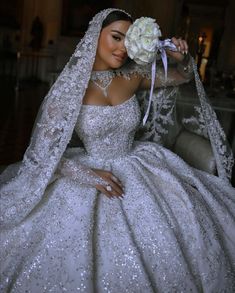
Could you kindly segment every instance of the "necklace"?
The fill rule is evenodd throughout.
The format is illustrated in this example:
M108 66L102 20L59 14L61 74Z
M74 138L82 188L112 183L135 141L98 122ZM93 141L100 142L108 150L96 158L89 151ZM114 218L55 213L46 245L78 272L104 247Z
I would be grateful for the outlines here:
M104 71L92 71L90 80L100 89L101 89L105 97L109 96L108 95L107 91L113 79L116 75L115 71L111 70L106 70Z

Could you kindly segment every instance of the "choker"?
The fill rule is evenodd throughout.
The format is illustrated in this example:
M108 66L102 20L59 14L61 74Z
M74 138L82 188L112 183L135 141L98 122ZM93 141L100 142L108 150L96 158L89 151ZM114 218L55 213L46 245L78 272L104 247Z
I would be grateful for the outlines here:
M116 75L115 71L113 70L106 70L102 71L92 71L90 80L102 91L105 97L109 96L108 95L107 91L109 86L111 83L113 79Z

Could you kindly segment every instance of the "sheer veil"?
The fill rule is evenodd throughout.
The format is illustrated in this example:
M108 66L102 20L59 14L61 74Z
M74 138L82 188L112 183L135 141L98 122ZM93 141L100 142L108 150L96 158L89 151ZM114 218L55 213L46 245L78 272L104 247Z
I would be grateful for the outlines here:
M181 94L176 79L167 83L171 85L171 87L163 87L154 93L153 101L149 118L144 131L143 139L159 142L168 147L174 144L176 135L179 134L182 129L187 129L192 132L209 140L214 158L215 162L216 171L219 177L229 184L230 182L234 160L232 150L229 145L224 131L221 126L206 94L198 73L196 63L191 56L191 64L194 77L193 81L196 100L188 113L178 114L183 109L179 109L180 105L176 103ZM139 92L139 99L142 105L142 109L145 110L147 106L147 101L148 93L144 92ZM173 138L170 134L172 128L174 133ZM158 76L163 75L163 73L157 72Z
M56 81L46 96L39 111L29 146L26 151L23 160L17 168L14 168L14 172L7 171L1 176L0 181L1 185L0 192L0 206L1 210L0 223L2 228L17 224L30 214L34 207L39 203L43 196L45 190L51 180L65 150L71 138L80 110L83 98L89 82L95 58L98 40L102 26L103 21L111 11L120 10L110 8L100 12L90 21L88 29L85 35L78 44L73 54ZM220 126L212 108L206 98L195 68L194 69L195 77L200 103L197 111L200 115L200 128L202 124L210 140L216 158L218 173L222 179L227 180L231 174L232 160L231 151L227 145L224 133ZM167 98L164 90L160 90L154 101L155 113L148 124L148 128L146 133L150 133L154 124L150 122L157 120L163 114L168 118L171 113L171 107L167 108L160 105L163 100ZM168 124L172 123L171 119L166 119L164 123L164 128ZM144 73L144 69L134 69L140 72ZM123 75L129 75L124 70ZM153 131L157 132L156 127Z

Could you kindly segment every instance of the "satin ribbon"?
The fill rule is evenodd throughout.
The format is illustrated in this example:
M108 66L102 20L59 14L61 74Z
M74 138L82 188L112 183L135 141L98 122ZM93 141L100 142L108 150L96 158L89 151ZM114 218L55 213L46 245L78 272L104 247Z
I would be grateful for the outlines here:
M156 55L159 51L161 57L164 69L165 75L165 82L167 79L167 73L168 67L167 58L166 49L168 49L172 51L178 51L176 47L172 42L171 39L166 39L164 40L159 40L158 46L156 48ZM143 125L145 125L149 115L151 105L153 93L155 83L156 75L156 56L153 62L152 61L151 72L151 87L148 105L145 115L143 119Z

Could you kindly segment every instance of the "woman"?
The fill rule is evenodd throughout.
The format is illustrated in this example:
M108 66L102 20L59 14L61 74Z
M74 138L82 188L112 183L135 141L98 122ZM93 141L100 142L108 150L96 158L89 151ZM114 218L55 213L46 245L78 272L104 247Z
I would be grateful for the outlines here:
M128 61L124 41L125 34L132 22L130 15L116 9L108 9L97 14L92 21L85 36L45 99L28 149L21 164L8 169L2 176L1 199L1 224L2 292L200 292L232 292L235 287L235 255L234 190L225 180L190 167L176 155L156 143L135 141L133 136L140 125L141 114L136 94L137 90L150 87L147 69L134 66ZM179 52L167 52L180 63L178 68L168 72L168 85L187 82L191 73L188 59L181 54L188 49L185 41L172 39L179 48ZM66 148L74 129L83 142L85 148ZM157 86L162 86L164 81L161 72L156 78Z

